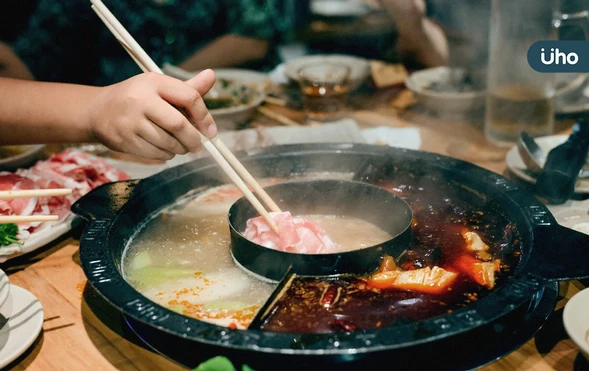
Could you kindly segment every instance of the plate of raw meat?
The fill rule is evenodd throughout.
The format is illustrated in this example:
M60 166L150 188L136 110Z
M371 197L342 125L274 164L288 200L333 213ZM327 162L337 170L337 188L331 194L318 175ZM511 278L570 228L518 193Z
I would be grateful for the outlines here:
M37 162L34 166L27 169L20 169L15 172L0 172L0 191L37 189L68 188L72 189L72 195L62 196L34 198L25 198L10 200L0 200L0 215L59 215L59 220L52 222L43 222L0 225L0 263L12 258L32 251L50 242L68 232L77 220L70 211L71 205L78 199L96 187L110 182L128 179L129 175L108 163L104 159L92 156L85 153L69 149L53 155L49 159Z

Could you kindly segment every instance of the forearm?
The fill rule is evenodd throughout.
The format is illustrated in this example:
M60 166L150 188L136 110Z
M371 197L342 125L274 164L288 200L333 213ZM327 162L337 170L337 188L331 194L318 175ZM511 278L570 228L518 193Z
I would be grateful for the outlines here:
M412 26L404 26L399 29L399 35L397 43L397 47L400 53L415 60L428 67L442 66L447 64L449 56L449 49L446 37L440 26L427 18L422 18L420 24Z
M220 68L238 66L264 58L268 50L268 42L265 40L251 38L234 35L225 35L215 40L181 63L180 67L188 71L202 70L209 68Z
M16 55L9 46L2 43L0 43L0 77L10 77L14 78L31 80L34 79L33 75L22 61Z
M92 100L101 88L77 85L35 82L0 78L0 144L66 143L87 142L94 140L88 128L88 109L86 103Z

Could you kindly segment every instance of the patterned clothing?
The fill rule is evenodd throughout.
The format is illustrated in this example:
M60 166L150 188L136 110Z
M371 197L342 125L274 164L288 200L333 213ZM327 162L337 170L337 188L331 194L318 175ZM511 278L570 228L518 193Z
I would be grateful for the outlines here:
M178 64L218 37L229 34L268 40L271 47L266 59L251 68L271 68L279 61L274 46L293 40L295 32L294 8L296 0L104 0L105 4L157 64L162 66L164 62ZM115 83L139 73L139 69L92 10L89 0L40 0L37 10L31 17L26 31L15 41L13 48L38 80L103 85Z

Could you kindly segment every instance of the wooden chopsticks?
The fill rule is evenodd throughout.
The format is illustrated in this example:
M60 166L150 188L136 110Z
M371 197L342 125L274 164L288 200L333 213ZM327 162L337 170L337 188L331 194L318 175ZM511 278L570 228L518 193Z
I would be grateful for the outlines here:
M200 136L204 146L219 165L222 170L228 175L232 182L236 185L258 212L267 222L274 231L278 233L278 227L272 218L261 203L249 189L248 184L273 212L282 212L276 204L253 177L218 137L210 139L201 133ZM119 42L138 65L145 72L154 72L163 74L162 70L155 63L147 54L109 10L100 0L91 0L92 8Z
M14 215L8 215L6 216L0 216L0 224L18 223L39 222L57 221L59 219L58 215L30 215L26 216Z
M67 195L72 194L72 189L64 188L59 188L57 189L43 189L21 190L16 190L0 191L0 200L5 200L21 198L33 198L42 197L63 196Z
M0 200L7 200L21 198L36 198L41 197L64 196L72 193L72 189L64 188L60 188L56 189L44 189L22 190L16 190L0 191ZM60 218L56 215L29 215L25 216L15 215L4 215L0 217L0 224L19 223L56 221Z

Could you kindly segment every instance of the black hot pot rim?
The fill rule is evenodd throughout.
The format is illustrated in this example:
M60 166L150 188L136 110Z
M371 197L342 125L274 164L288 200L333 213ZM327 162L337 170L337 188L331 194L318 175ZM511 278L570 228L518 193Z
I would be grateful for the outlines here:
M533 196L501 176L466 162L426 152L359 144L330 144L280 145L252 152L243 161L246 166L252 162L275 162L293 170L302 159L311 164L319 156L326 156L336 163L345 157L344 163L356 162L355 174L388 165L409 164L420 171L436 169L456 182L482 195L490 202L505 208L511 220L515 221L522 236L522 259L512 277L477 302L448 314L426 320L370 331L310 335L267 332L256 330L232 330L186 317L153 303L130 286L120 274L121 243L126 243L136 231L137 225L148 220L147 213L142 220L135 220L141 212L154 212L175 201L195 187L193 182L205 176L207 185L214 186L226 183L210 159L204 159L169 169L144 180L123 181L99 187L73 205L71 210L89 220L81 240L80 257L84 271L93 287L109 302L127 315L156 329L198 342L235 350L287 354L348 356L357 354L398 349L445 338L463 333L502 317L522 305L544 286L546 281L589 277L589 257L583 257L579 247L587 244L589 237L558 225L546 207Z

